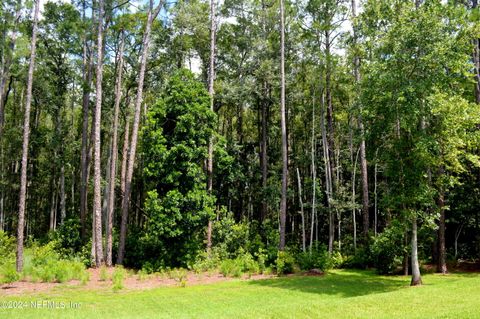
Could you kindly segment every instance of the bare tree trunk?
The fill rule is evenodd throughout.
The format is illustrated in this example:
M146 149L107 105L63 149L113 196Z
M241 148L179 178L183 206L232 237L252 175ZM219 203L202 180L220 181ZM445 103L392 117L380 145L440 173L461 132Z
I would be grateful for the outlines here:
M422 281L419 266L418 254L417 233L417 217L415 216L412 221L412 227L411 250L411 261L412 273L411 286L421 285Z
M353 237L354 251L356 251L357 245L357 235L356 214L356 172L358 156L360 151L360 147L356 154L353 168L352 187L352 210L353 230Z
M125 125L124 138L122 150L122 158L120 184L122 199L125 194L125 186L126 172L128 163L129 151L129 133L130 123L127 115L125 119ZM128 108L128 103L127 106Z
M302 191L300 173L298 166L297 168L297 172L298 190L298 194L300 206L301 219L302 223L302 251L305 252L306 250L306 240L305 223L304 208L302 196Z
M213 113L214 110L214 91L215 69L215 50L216 46L215 39L216 32L215 17L215 0L210 0L210 20L211 24L210 35L210 55L209 78L209 89L208 87L210 98L210 108ZM212 196L213 184L213 137L211 137L209 141L208 148L207 171L207 192ZM209 217L207 229L207 253L210 254L212 243L212 221Z
M60 175L60 225L64 225L63 224L66 218L66 203L65 184L65 173L64 164L62 163Z
M87 214L88 192L89 161L89 155L88 140L89 132L88 128L90 96L90 89L92 80L93 68L93 55L88 53L88 43L87 36L85 33L83 47L83 84L82 107L83 120L82 125L81 161L81 171L80 194L80 208L81 230L81 236L84 241L86 237L86 218ZM85 21L85 3L84 1L83 14L83 18ZM92 9L92 20L94 19L93 8Z
M475 67L475 99L477 104L480 104L480 39L476 38L473 42L474 45L473 60ZM472 7L473 9L477 8L478 4L478 0L474 0L473 2L472 0Z
M103 66L103 26L104 4L104 0L99 0L97 46L96 86L95 124L92 129L94 130L94 190L93 213L95 220L94 232L95 236L95 263L96 267L100 267L103 263L102 231L101 192L101 127L102 90Z
M281 37L280 56L281 60L280 62L281 84L281 103L280 107L281 119L282 153L282 183L281 192L280 215L280 235L279 250L283 251L285 247L285 241L287 205L287 196L288 174L288 153L287 138L286 119L285 96L285 34L284 11L284 1L280 0L280 29Z
M311 155L312 177L312 208L311 212L312 220L312 225L314 221L317 217L316 206L316 171L315 156L316 146L315 148L316 143L315 134L315 92L314 92L312 104L312 125L311 148ZM310 251L312 250L313 234L313 227L311 228L311 234Z
M107 239L106 252L106 265L110 267L112 264L112 247L113 241L112 237L113 223L113 217L115 206L115 190L116 168L118 153L118 123L120 104L122 93L122 78L123 68L124 34L122 30L118 55L118 64L115 94L114 117L113 126L112 147L110 168L110 178L108 182L108 186L109 202L107 206L107 220L106 235Z
M363 215L363 234L366 241L368 240L369 222L369 205L368 176L368 172L366 156L365 132L364 126L361 114L358 117L358 123L360 131L361 136L360 147L360 161L362 177L362 201L363 207L362 211ZM354 69L355 81L358 85L360 81L360 60L359 56L355 53L354 60ZM355 47L357 43L356 28L356 0L351 1L352 12L354 37L353 38Z
M125 249L125 244L127 228L128 214L129 205L131 190L131 185L133 174L135 159L140 119L141 108L143 99L143 87L147 60L150 42L151 27L154 19L155 19L163 5L163 1L161 1L153 11L153 1L150 1L150 4L147 16L147 21L142 43L142 50L139 73L138 88L135 103L135 109L130 149L127 168L125 178L125 190L122 202L122 213L120 233L119 244L117 258L117 264L123 264Z
M261 217L261 222L266 218L268 210L268 205L267 200L265 195L265 191L267 187L268 169L267 144L268 138L267 133L268 135L268 102L267 98L268 90L267 84L264 80L263 86L264 96L261 102L262 106L261 113L261 154L260 158L261 164L262 194Z
M445 210L444 191L440 190L438 201L438 205L440 212L439 226L438 233L438 251L439 255L438 258L437 271L443 274L447 274L446 256L445 237Z
M23 246L26 203L27 174L28 164L29 134L30 136L30 113L32 96L33 76L35 64L36 50L36 45L40 0L36 0L35 4L33 26L31 44L31 54L28 73L27 87L25 111L24 115L23 134L22 156L20 185L18 222L17 229L17 240L16 263L16 268L17 272L21 272L23 269Z

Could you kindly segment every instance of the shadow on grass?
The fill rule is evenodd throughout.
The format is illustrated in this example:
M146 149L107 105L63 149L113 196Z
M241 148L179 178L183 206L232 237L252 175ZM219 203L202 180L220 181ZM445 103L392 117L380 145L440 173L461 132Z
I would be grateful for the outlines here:
M256 285L264 287L268 287L292 290L315 294L337 295L343 297L352 297L389 292L407 287L409 283L408 279L404 280L398 279L402 277L394 277L390 278L383 276L379 276L371 272L365 271L343 270L343 271L327 273L323 276L309 276L297 275L272 279L253 281L250 282L251 285Z

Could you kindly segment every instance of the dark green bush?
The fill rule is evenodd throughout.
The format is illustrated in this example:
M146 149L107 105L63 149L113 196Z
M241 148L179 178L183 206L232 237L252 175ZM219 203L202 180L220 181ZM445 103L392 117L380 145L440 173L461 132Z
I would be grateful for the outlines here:
M328 254L328 252L325 246L321 246L316 249L313 249L310 253L310 251L305 252L301 252L296 255L296 261L301 270L305 270L318 269L325 271L333 267L333 260Z
M392 225L384 230L384 231L373 239L373 242L370 247L371 252L371 256L374 266L379 274L393 274L398 267L401 266L406 247L405 246L403 241L404 237L404 229L399 225Z

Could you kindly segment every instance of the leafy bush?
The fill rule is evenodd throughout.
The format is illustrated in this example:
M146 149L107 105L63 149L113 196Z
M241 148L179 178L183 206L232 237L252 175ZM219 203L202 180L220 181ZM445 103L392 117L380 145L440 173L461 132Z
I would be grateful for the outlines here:
M50 242L46 245L42 246L33 245L32 250L32 255L31 259L26 258L26 265L24 271L24 276L27 277L29 276L32 281L37 282L66 282L75 279L82 281L88 281L89 278L85 279L88 275L84 265L78 258L73 260L63 259L54 251L55 242Z
M240 264L235 260L231 259L223 260L220 266L220 271L223 275L225 277L233 276L234 277L241 277L242 273L242 269Z
M9 235L3 231L0 231L0 265L8 263L14 261L15 253L15 238L11 236L7 236Z
M296 260L301 270L319 269L323 271L330 269L334 266L334 258L330 257L327 250L325 246L321 246L317 249L313 249L312 251L297 253Z
M401 266L404 253L406 248L403 243L404 230L398 225L393 225L373 239L373 244L370 246L373 264L379 274L390 274L394 273L397 267Z
M20 279L20 275L16 270L15 263L4 263L1 269L0 278L0 282L3 283L11 283L19 280Z
M295 259L292 254L287 251L279 251L277 257L276 262L276 266L277 274L284 274L291 273L294 271L295 263Z

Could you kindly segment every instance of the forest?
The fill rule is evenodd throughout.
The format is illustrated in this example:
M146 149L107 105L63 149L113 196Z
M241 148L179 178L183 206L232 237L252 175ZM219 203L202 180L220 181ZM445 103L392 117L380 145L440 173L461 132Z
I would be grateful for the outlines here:
M424 274L480 271L480 11L477 0L155 0L2 0L0 7L0 279L3 284L21 281L43 282L88 281L88 268L97 269L104 278L113 271L112 282L120 288L128 271L144 276L167 272L184 287L190 273L218 272L227 277L292 274L344 274L339 269L369 269L380 275L410 275L409 285L421 285Z

